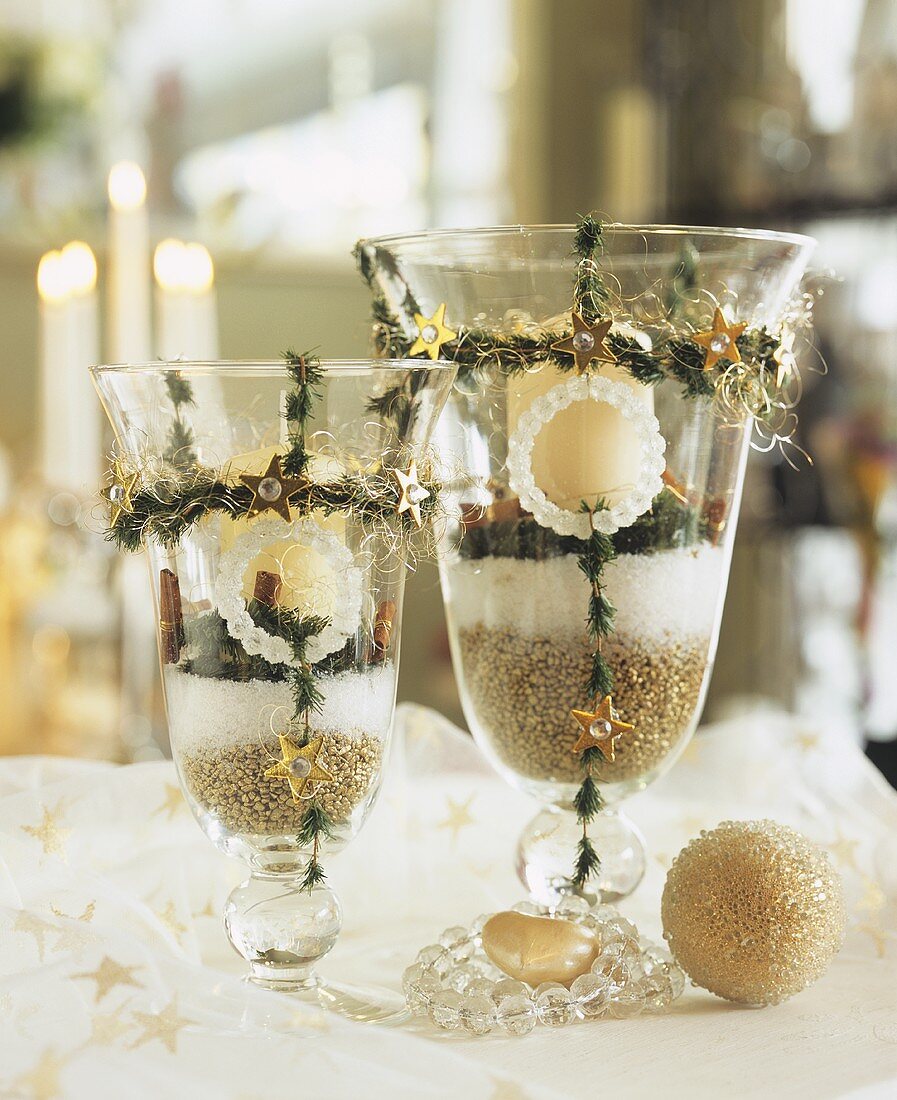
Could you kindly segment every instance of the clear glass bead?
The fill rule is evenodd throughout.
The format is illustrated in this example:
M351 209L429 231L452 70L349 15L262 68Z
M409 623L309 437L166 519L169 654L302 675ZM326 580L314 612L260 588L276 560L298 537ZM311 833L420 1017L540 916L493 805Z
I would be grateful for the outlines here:
M498 1025L511 1034L518 1035L528 1034L534 1027L536 1023L536 1009L527 995L521 994L504 997L497 1006L496 1017Z
M617 914L615 917L606 922L606 939L630 939L638 942L638 929L632 922Z
M603 954L594 961L590 971L604 981L607 986L608 996L612 997L628 983L630 979L629 971L625 963L618 956Z
M544 908L530 901L519 901L512 906L512 911L529 915L544 915Z
M445 950L441 945L435 944L431 944L420 949L417 955L416 961L425 967L431 967L446 954Z
M463 1003L463 997L457 991L450 989L444 989L434 996L430 1009L430 1017L436 1025L445 1030L456 1030L461 1027L461 1011Z
M461 926L453 926L443 931L439 938L439 943L445 948L451 948L464 941L468 938L468 934L467 929Z
M550 1027L560 1027L569 1023L575 1018L575 1004L570 990L556 983L544 983L535 990L533 997L538 1017L543 1024Z
M645 1007L648 1012L663 1012L670 1006L674 998L672 982L667 974L661 971L657 971L643 979L642 985L645 995Z
M491 980L484 977L478 977L469 983L466 989L467 996L487 996L492 1002L495 983Z
M644 1010L646 1001L645 992L640 982L631 981L619 989L609 998L609 1014L615 1018L628 1018L638 1015Z
M724 333L718 333L711 338L710 346L713 352L717 354L721 354L729 348L731 341L729 337Z
M426 969L419 963L415 963L407 968L403 973L402 980L403 991L407 994L409 988L411 984L427 973Z
M476 945L470 938L454 945L451 949L451 955L453 960L457 963L465 964L469 962L475 954L476 950Z
M686 982L686 977L684 972L677 962L673 959L668 966L667 970L667 974L671 981L673 993L673 1000L681 996L684 990Z
M572 345L575 350L579 352L589 351L595 346L595 340L593 335L586 331L579 331L572 337Z
M405 992L407 1008L416 1016L424 1016L428 1014L431 1002L442 989L439 979L430 972L426 972L411 982Z
M459 992L463 992L468 989L471 983L479 978L479 972L474 968L465 964L463 964L452 969L448 977L448 982L451 988Z
M608 984L603 978L593 973L578 976L573 982L570 990L578 1012L585 1019L597 1018L607 1012L608 996Z
M462 1023L464 1028L472 1034L481 1035L486 1034L492 1030L496 1022L496 1010L491 998L483 995L468 994L465 998L462 1010Z
M493 991L493 998L497 1004L505 997L521 995L528 996L529 991L527 986L523 983L514 979L508 978L504 978L495 983Z
M425 325L420 332L421 337L426 344L433 344L438 338L438 330L434 324L430 323Z
M264 501L273 502L278 500L282 493L282 486L280 481L273 477L266 477L259 482L258 487L258 494Z
M574 894L566 894L559 901L556 907L556 911L557 915L570 919L578 919L584 917L589 911L589 902L584 898Z

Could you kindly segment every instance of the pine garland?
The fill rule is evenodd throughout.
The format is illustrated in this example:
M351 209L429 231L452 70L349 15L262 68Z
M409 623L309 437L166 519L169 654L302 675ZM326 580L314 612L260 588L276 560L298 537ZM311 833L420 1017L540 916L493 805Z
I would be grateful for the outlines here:
M255 495L249 487L224 481L213 470L197 469L179 476L173 475L133 494L130 509L122 510L105 535L122 550L138 551L146 540L153 540L165 548L174 548L191 528L210 514L221 513L236 517L246 516ZM384 476L346 475L334 481L325 483L309 482L288 496L290 506L302 516L318 509L326 515L342 513L368 525L397 519L406 535L413 535L416 528L408 512L396 517L396 508L400 494L398 486ZM422 518L430 518L438 512L440 483L424 479L421 484L431 494L420 503ZM291 449L292 460L297 461L297 452Z
M289 448L281 461L284 474L293 477L304 475L309 459L305 444L305 431L307 422L311 415L315 401L320 398L320 389L324 376L317 356L297 354L292 348L281 354L296 388L287 395L284 416L288 425L288 440Z
M607 508L605 501L598 501L593 509L584 501L581 509L589 514L592 530L578 561L579 567L589 582L590 590L587 621L589 637L594 645L591 670L586 686L588 696L593 702L613 693L613 675L602 652L602 640L613 631L615 610L604 593L602 582L604 567L616 557L612 538L595 530L594 513ZM579 760L583 778L573 802L575 813L582 827L572 881L575 887L583 889L589 878L600 869L600 860L588 834L588 825L603 808L604 803L593 777L593 768L605 759L599 748L590 745L580 753Z

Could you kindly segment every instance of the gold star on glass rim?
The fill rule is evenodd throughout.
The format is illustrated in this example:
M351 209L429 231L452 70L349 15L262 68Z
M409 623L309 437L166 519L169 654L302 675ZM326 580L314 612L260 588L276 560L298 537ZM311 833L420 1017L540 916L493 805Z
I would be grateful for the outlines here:
M742 360L736 341L747 327L746 323L729 323L718 307L714 310L712 326L709 332L693 334L690 340L706 350L704 370L711 370L721 358L734 363Z
M288 496L307 485L306 478L295 478L284 475L281 468L281 459L279 455L273 455L265 471L261 475L241 474L240 479L254 494L248 512L250 518L266 511L274 511L289 523L291 517Z
M134 1020L143 1030L131 1045L132 1049L156 1039L163 1043L172 1054L176 1054L178 1034L184 1028L196 1022L180 1016L177 1010L177 999L176 997L162 1010L152 1015L134 1011L133 1016Z
M572 310L573 334L551 346L553 350L562 352L573 356L577 371L581 374L587 371L593 361L606 362L616 362L616 357L608 345L607 340L613 323L611 319L599 321L591 325L587 323L579 313Z
M123 512L130 513L133 509L133 494L139 480L139 473L127 471L119 458L115 458L111 468L112 484L102 491L102 495L110 505L110 520L111 526L115 524Z
M606 695L594 712L571 710L571 716L583 727L573 750L577 755L590 748L597 748L607 762L613 762L615 758L615 742L635 727L631 724L621 721L613 705L612 696Z
M442 302L437 308L432 316L428 318L419 313L415 313L414 318L418 328L418 335L408 354L412 357L425 351L433 361L438 359L442 345L456 338L458 333L448 328L445 324L446 303Z
M412 459L407 472L397 469L392 470L398 483L400 491L400 496L396 511L400 515L406 511L410 513L417 528L421 528L423 522L420 509L421 502L430 496L430 492L421 485L418 475L416 459Z
M285 734L279 734L281 759L264 773L266 778L283 779L289 783L294 802L302 798L309 783L325 782L333 778L331 774L318 762L322 747L323 737L317 737L301 748Z
M141 968L136 966L128 966L118 963L109 956L104 956L95 971L71 975L75 979L86 979L96 982L95 1003L99 1003L103 998L117 986L130 986L141 988L141 983L135 979L132 972Z

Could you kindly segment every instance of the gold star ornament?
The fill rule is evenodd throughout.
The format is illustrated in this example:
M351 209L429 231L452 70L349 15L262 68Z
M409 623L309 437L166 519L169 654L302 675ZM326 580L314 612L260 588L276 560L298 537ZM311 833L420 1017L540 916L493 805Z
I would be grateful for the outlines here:
M100 494L106 499L110 506L110 524L114 525L122 514L133 512L133 494L139 480L139 473L127 471L119 458L114 458L111 471L112 483Z
M446 303L442 302L431 317L426 317L419 313L415 313L414 317L418 328L418 335L409 352L409 356L413 357L425 351L433 361L439 358L442 345L457 338L458 333L448 328L445 324Z
M288 496L307 485L306 479L285 476L281 468L281 459L279 455L273 455L265 471L260 475L241 474L240 479L254 494L248 512L249 519L265 511L273 511L289 522L291 518Z
M294 801L298 801L305 796L304 792L310 783L325 782L332 779L331 775L319 762L323 738L317 737L304 746L300 747L286 735L279 734L281 759L264 773L266 778L281 779L288 782Z
M431 495L420 483L417 468L416 459L412 459L407 472L398 469L392 470L399 486L400 495L396 510L399 515L407 511L412 517L417 528L421 528L423 523L420 508L421 503Z
M712 325L709 331L692 335L690 340L706 350L704 371L712 369L722 358L734 363L742 361L736 341L747 327L746 323L729 323L718 307L714 311Z
M607 343L608 338L613 321L609 319L597 322L592 325L588 324L578 312L572 310L573 334L553 345L552 349L573 356L577 371L581 374L586 372L593 361L604 362L616 362L616 357Z
M572 717L581 725L581 732L573 750L577 755L590 748L597 748L607 762L613 762L615 758L615 742L635 727L631 724L621 721L613 705L612 696L606 695L594 712L571 710Z

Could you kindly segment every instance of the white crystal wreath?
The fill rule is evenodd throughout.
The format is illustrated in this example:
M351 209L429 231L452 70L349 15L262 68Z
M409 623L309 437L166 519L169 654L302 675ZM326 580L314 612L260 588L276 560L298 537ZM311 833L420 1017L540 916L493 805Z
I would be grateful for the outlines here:
M640 476L633 490L608 509L594 513L595 529L607 535L628 526L649 509L654 498L663 488L665 440L660 432L658 420L628 385L595 375L574 378L559 384L534 401L521 418L509 441L507 463L510 487L518 494L522 507L530 512L541 526L548 527L561 535L588 538L592 530L588 514L562 508L550 501L544 492L536 485L532 470L532 452L536 436L558 413L577 401L592 400L606 403L616 408L633 427L641 441L642 461Z
M259 520L250 530L239 536L232 547L220 559L217 588L219 612L225 620L232 636L239 640L250 655L260 656L272 663L291 663L293 654L288 642L255 625L248 611L243 593L244 574L249 562L273 542L287 541L320 553L327 561L340 582L334 586L335 605L326 612L331 621L322 632L310 638L306 648L306 659L312 664L341 649L348 637L355 632L360 621L363 598L363 572L355 565L352 553L333 532L327 531L311 516L289 522L282 519ZM321 613L319 609L308 608L308 612Z

